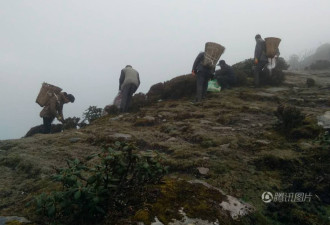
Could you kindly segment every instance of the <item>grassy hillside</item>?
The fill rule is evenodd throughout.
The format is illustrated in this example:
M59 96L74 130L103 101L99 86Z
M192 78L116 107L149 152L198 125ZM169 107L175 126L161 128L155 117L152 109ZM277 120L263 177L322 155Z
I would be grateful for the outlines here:
M329 149L325 139L321 141L323 133L316 124L316 118L330 109L330 90L325 81L307 89L304 78L288 73L286 83L280 87L265 87L257 89L248 87L239 87L211 94L201 103L193 104L189 98L184 99L160 101L141 108L138 112L119 115L110 115L102 117L86 127L79 130L68 130L58 134L46 135L39 134L32 137L15 140L0 141L0 216L16 215L25 217L40 224L43 220L35 214L33 209L25 204L38 194L58 188L58 184L50 180L50 175L55 174L55 168L66 167L66 159L76 158L85 162L88 155L99 152L116 141L127 142L134 142L141 153L153 149L163 157L163 163L170 168L162 183L149 188L150 196L123 218L118 217L116 222L111 220L109 211L107 219L98 224L133 224L139 221L149 224L156 219L167 225L172 219L195 218L201 219L200 224L209 224L216 221L221 224L329 224L330 208ZM290 136L273 128L278 119L274 114L280 104L295 106L306 118L305 124L297 128L297 136ZM264 203L260 197L264 192L279 193L293 193L300 192L312 194L311 201L302 203L280 202ZM246 215L240 216L227 209L223 203L228 201L234 196L243 207L248 207ZM329 83L330 79L322 77ZM181 224L177 221L173 224Z

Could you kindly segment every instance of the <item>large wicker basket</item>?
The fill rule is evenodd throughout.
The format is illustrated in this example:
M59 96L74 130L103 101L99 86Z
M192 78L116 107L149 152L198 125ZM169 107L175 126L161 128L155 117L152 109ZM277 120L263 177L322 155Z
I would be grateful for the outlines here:
M266 56L269 58L274 58L278 51L278 47L281 41L281 39L280 38L272 37L267 37L269 38L265 38L266 52Z
M61 92L62 90L62 89L58 87L44 82L42 85L42 86L37 97L36 102L37 103L42 107L44 107L52 96L54 95L52 94L57 94Z
M225 49L226 48L221 45L213 42L207 42L205 45L205 53L203 63L202 61L203 66L213 68L217 65L216 64L220 58L220 57L223 53Z

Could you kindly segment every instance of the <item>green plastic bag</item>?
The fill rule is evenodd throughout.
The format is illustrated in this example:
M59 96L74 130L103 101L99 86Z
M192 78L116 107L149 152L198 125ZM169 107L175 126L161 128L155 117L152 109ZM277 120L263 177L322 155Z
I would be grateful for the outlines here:
M213 79L215 80L212 80L208 81L208 86L207 91L210 92L220 92L221 88L222 87L218 84L217 80Z

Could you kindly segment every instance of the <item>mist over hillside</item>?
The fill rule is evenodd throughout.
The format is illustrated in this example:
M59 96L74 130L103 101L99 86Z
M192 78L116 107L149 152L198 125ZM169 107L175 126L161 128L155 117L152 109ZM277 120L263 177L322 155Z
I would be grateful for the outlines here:
M290 70L298 70L309 69L313 69L313 64L316 70L317 69L327 69L330 65L330 43L325 43L318 47L314 52L309 51L311 52L306 51L303 55L300 56L296 54L291 55L288 61L290 65Z

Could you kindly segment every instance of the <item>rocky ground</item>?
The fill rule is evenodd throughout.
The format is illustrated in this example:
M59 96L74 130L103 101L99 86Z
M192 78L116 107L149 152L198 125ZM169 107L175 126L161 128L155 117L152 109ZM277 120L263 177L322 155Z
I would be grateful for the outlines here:
M330 111L330 74L323 73L307 74L287 73L285 84L279 87L264 87L255 89L251 87L239 87L211 94L201 103L192 103L190 99L160 101L137 112L113 116L105 116L95 121L90 125L79 130L68 130L58 134L44 135L39 134L28 138L0 141L0 216L23 216L33 221L33 213L25 204L36 194L52 189L53 185L48 177L55 172L53 168L66 167L65 158L77 158L84 160L85 156L99 151L105 143L122 140L135 142L141 151L154 150L163 156L165 164L169 166L170 172L160 186L161 193L155 202L147 204L124 223L157 224L324 224L330 223L329 174L329 161L315 138L289 140L274 129L276 119L274 112L280 104L293 105L313 120ZM297 203L266 203L260 198L264 192L278 193L307 192L313 195L311 202ZM306 88L306 78L313 78L316 82L315 86Z

